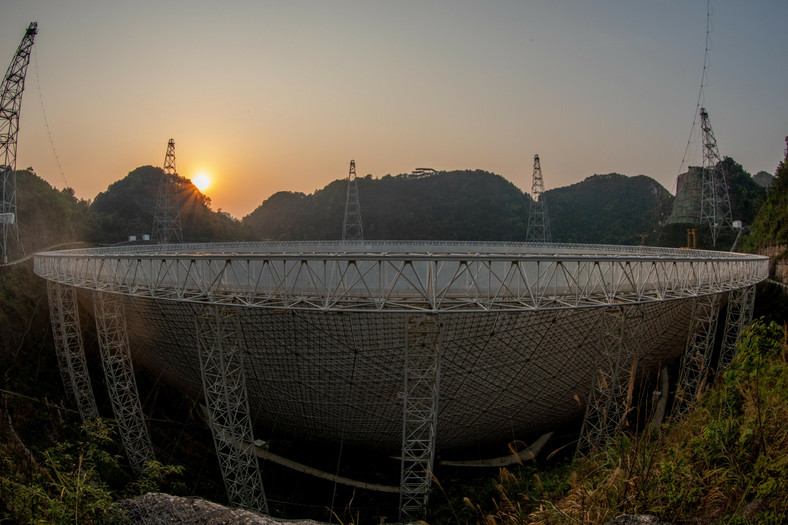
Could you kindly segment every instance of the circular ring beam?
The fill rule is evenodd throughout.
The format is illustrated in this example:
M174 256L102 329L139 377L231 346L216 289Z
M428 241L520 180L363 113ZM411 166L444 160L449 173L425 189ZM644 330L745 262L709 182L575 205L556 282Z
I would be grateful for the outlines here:
M768 258L746 254L692 250L617 246L505 243L388 241L340 242L315 242L155 245L74 250L40 253L35 256L35 272L46 279L81 288L133 296L202 303L231 304L270 309L338 311L431 312L529 311L646 303L718 293L750 286L768 277Z

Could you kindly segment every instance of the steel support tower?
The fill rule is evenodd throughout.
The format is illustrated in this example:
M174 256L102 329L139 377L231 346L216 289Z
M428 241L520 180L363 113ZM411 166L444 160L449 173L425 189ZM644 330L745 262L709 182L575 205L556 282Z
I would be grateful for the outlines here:
M720 302L720 294L711 294L696 298L693 305L687 345L683 353L676 394L673 404L672 412L673 418L681 418L693 408L703 391L710 368L710 363L713 352Z
M165 244L174 242L183 243L180 215L180 208L178 195L177 174L175 158L175 146L174 139L169 139L164 164L163 172L160 180L157 197L152 235L152 240L160 244Z
M240 326L240 318L234 307L207 305L200 307L196 319L198 350L205 400L208 411L210 426L228 498L233 505L268 514L268 508L254 446L253 428L249 409Z
M642 341L645 326L643 305L611 307L602 312L599 324L600 353L597 359L596 371L577 448L577 456L603 448L622 428L633 405L633 391L638 361L638 354Z
M547 207L543 199L544 187L539 155L534 155L534 164L532 186L532 201L530 207L526 242L545 243L552 242Z
M737 345L743 330L752 320L754 306L755 292L755 286L748 287L728 292L728 301L726 317L724 337L717 367L717 371L725 371L738 352Z
M400 495L400 521L423 519L431 485L434 460L439 396L440 370L440 357L439 342L440 328L437 318L432 315L418 314L410 317L408 321L405 372Z
M67 367L65 372L61 369L66 391L73 395L83 423L99 416L87 366L82 338L76 293L76 288L53 282L48 280L48 291L50 310L50 317L59 365Z
M8 263L9 239L9 234L13 235L19 245L17 217L16 190L16 160L20 110L25 81L25 77L35 37L37 33L37 22L31 22L17 50L0 87L0 178L2 182L2 208L0 208L0 226L2 230L0 241L0 263L4 264Z
M141 472L146 462L154 459L153 449L149 432L145 422L134 374L129 344L125 312L121 295L93 292L93 301L97 332L106 382L118 428L130 464L137 472Z
M48 301L50 313L50 320L53 332L53 336L56 356L61 377L66 395L72 401L77 402L77 398L74 389L72 378L70 371L66 347L62 340L63 332L60 322L60 301L58 294L62 292L57 288L65 285L51 281L47 281L47 287Z
M701 106L700 111L703 149L703 172L701 206L701 222L708 222L711 231L713 243L715 247L720 230L725 226L732 226L732 214L725 172L719 153L715 136L709 120L708 112Z
M363 232L358 192L356 177L355 161L351 160L349 169L345 212L343 226L342 241L363 241Z

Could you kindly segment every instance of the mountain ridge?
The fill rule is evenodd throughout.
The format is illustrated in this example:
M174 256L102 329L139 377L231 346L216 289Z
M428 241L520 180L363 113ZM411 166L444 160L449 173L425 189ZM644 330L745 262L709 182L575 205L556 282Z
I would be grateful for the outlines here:
M525 241L531 196L500 175L482 170L452 170L417 176L405 174L375 178L370 175L357 178L364 238L370 240L430 240ZM616 244L683 245L684 225L674 225L669 235L661 235L675 199L659 182L645 175L629 176L615 173L593 175L573 184L544 191L554 242ZM175 175L174 179L181 199L181 219L184 241L191 242L273 240L328 240L341 238L348 179L337 179L310 194L286 191L274 193L240 221L211 208L211 201L187 179ZM111 184L91 202L76 199L71 189L57 191L44 181L29 186L33 201L51 203L42 207L56 209L69 208L56 216L68 217L69 240L79 238L105 244L124 242L133 235L140 239L151 231L158 186L164 170L151 166L141 166ZM726 159L731 175L731 197L734 210L740 210L751 219L764 189L730 159ZM30 217L31 211L23 206L20 210L21 232L43 231L40 221L57 223L57 217L48 215L40 220ZM21 175L20 202L25 201L25 174L24 170ZM49 245L43 241L31 243L31 249ZM47 190L54 192L52 197L41 197ZM23 223L39 225L32 229Z

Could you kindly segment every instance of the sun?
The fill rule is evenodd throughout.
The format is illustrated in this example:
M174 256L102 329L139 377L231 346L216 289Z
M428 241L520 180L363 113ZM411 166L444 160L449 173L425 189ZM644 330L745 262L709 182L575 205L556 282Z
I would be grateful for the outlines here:
M197 189L202 192L211 186L211 176L206 172L200 172L192 177L192 182Z

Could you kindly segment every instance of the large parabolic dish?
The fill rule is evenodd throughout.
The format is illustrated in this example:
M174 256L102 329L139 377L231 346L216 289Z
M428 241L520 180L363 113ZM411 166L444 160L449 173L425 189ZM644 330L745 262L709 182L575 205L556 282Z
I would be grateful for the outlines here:
M636 309L643 326L637 365L641 375L676 359L687 345L694 300L749 287L768 277L768 258L745 254L662 248L585 245L406 241L338 242L148 245L41 253L35 256L35 273L59 284L123 296L133 360L197 399L203 395L195 317L205 304L223 304L240 318L250 415L263 439L275 432L399 451L403 437L403 399L408 327L415 315L435 319L440 359L436 443L441 450L508 441L546 431L583 416L604 338L599 329L604 314L612 309Z

